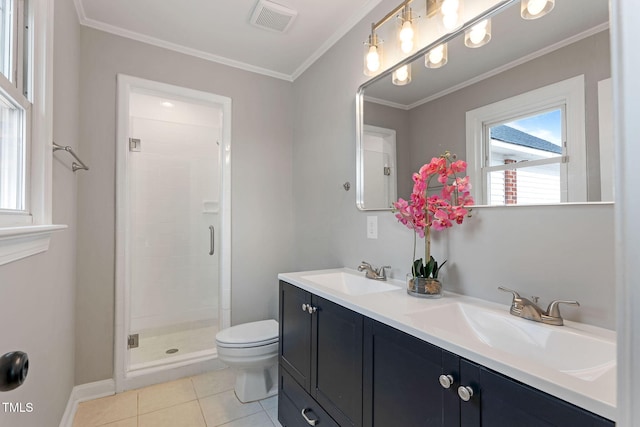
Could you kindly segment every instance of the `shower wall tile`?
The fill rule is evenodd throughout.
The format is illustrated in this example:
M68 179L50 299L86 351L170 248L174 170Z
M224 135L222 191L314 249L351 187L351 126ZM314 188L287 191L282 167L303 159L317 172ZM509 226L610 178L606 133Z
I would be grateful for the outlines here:
M203 214L203 202L219 199L217 184L218 146L212 143L220 130L138 118L133 118L135 133L142 141L142 150L131 155L136 158L132 163L132 237L133 251L132 258L131 315L132 332L167 325L218 317L218 258L209 256L209 225L217 226L219 215Z

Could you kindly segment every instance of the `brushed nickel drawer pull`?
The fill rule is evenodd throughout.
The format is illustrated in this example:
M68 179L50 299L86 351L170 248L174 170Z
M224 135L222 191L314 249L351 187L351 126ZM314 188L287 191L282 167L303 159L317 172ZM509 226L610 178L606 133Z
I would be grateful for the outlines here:
M306 414L306 411L311 411L311 409L309 408L306 408L302 409L301 413L303 417L308 424L312 426L315 426L318 420L308 418Z

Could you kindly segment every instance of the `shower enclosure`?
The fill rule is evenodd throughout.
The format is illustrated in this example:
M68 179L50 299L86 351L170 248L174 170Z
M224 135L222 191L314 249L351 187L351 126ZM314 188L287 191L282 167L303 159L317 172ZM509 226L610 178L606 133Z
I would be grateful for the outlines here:
M229 126L230 102L227 98L125 76L119 76L118 171L118 285L118 319L122 324L117 328L116 361L116 372L120 374L120 389L127 389L126 379L167 369L210 361L216 359L215 336L217 331L229 325L228 224L228 200Z

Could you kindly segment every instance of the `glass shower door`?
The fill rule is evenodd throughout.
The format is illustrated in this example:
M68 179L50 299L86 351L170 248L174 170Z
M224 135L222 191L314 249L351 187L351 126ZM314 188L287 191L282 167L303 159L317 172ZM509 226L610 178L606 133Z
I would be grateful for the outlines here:
M219 251L215 240L220 221L219 210L219 160L220 110L212 107L143 93L133 93L130 102L130 134L134 138L130 143L129 161L130 191L130 303L129 370L135 370L173 361L204 356L215 352L215 335L219 326Z

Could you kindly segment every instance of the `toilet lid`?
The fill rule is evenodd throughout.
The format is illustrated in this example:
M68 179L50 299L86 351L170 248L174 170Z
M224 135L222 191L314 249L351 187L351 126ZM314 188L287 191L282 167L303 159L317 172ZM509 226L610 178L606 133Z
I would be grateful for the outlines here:
M278 322L272 319L247 323L230 327L221 331L216 334L216 342L220 345L226 347L255 347L270 344L278 341L278 337L279 331Z

